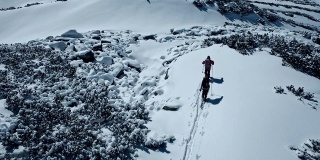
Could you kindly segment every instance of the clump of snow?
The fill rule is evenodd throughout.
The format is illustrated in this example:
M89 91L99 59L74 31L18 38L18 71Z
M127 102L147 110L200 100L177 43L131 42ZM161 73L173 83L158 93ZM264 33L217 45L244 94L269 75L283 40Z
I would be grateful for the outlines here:
M159 135L155 133L151 133L147 135L149 136L148 137L145 143L146 147L147 147L154 150L158 150L158 149L160 150L166 146L168 142L169 143L173 143L175 141L175 137L172 135L167 135L159 136Z
M4 64L0 64L0 70L2 71L6 70L5 65Z
M104 57L96 58L97 62L102 64L105 65L112 65L113 64L113 60L112 57L106 56L102 56Z
M0 102L0 114L4 116L4 117L8 117L13 114L12 113L12 112L6 109L6 105L5 101L7 101L5 99L1 99Z
M162 108L162 109L172 111L176 111L182 106L182 102L178 99L180 98L171 98L167 100Z

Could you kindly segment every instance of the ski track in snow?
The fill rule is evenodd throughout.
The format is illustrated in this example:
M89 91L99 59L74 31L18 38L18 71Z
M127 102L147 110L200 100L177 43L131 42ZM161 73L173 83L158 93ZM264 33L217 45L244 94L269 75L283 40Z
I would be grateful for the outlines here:
M185 141L187 142L185 148L183 159L184 160L191 160L192 153L195 139L194 138L197 132L198 126L199 128L199 123L203 110L204 104L205 104L199 97L201 93L199 90L201 86L201 82L199 86L195 95L196 99L195 105L196 109L196 114L193 121L193 125L192 125L188 139ZM198 101L200 100L201 102Z

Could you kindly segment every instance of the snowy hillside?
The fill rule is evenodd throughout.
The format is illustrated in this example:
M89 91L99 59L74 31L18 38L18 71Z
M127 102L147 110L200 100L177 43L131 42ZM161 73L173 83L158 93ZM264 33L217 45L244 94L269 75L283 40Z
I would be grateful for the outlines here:
M320 121L319 105L320 97L320 19L320 3L312 0L261 0L257 1L223 0L184 1L180 0L93 0L89 1L81 0L54 1L48 0L1 0L0 5L0 31L0 115L0 157L4 159L16 158L43 159L131 159L146 160L150 159L195 160L233 160L308 159L315 160L320 159L320 129L317 125ZM210 88L207 102L202 102L200 87L204 74L202 62L209 55L215 64L210 72Z

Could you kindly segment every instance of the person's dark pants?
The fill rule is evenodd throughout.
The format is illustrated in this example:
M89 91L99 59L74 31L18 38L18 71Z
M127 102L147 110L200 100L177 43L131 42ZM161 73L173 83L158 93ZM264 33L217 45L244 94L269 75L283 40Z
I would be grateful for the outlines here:
M205 75L206 77L210 77L210 70L205 70Z
M207 97L208 91L210 90L207 90L203 89L202 96L203 99L206 99Z

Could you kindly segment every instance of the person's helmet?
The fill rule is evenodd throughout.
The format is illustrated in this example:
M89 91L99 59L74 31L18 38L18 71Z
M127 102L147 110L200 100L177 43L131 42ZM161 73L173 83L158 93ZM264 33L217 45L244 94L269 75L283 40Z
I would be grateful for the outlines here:
M210 56L207 56L207 59L210 59Z

